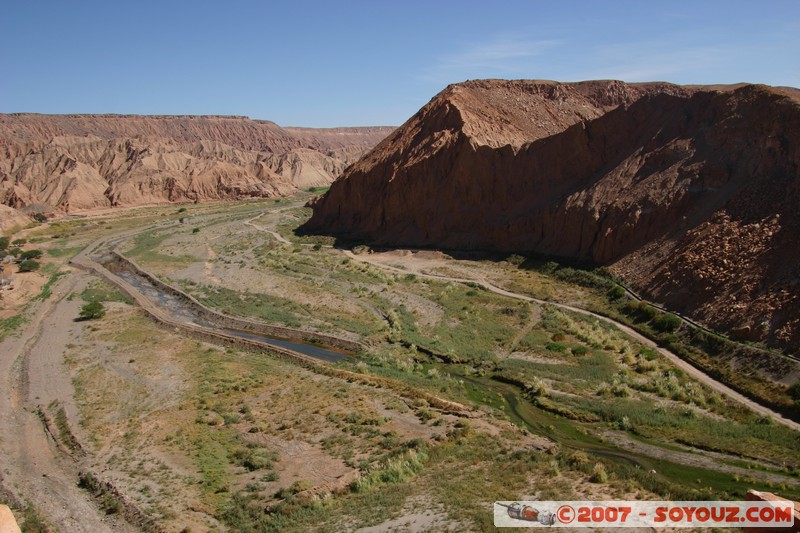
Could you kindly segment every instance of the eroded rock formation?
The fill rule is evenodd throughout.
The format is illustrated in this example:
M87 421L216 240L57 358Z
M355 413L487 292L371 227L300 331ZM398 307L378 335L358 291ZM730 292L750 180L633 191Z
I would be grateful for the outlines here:
M251 120L244 117L189 116L64 115L9 114L0 116L0 203L19 208L36 203L46 204L64 212L104 207L140 205L150 203L199 201L248 197L268 197L288 194L299 188L327 185L348 165L388 134L393 128L336 128L330 129L282 128L272 122Z

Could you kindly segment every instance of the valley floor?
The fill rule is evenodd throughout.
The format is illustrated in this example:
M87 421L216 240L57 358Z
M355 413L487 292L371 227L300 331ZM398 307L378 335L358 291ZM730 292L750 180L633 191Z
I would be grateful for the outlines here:
M308 215L301 200L158 207L54 222L22 233L30 246L48 250L43 273L33 273L0 311L0 373L5 381L0 402L0 500L8 501L32 532L38 523L57 531L263 531L354 530L367 531L490 530L492 501L519 499L741 499L748 487L800 498L800 445L796 424L758 406L659 349L641 335L581 310L599 296L588 290L501 260L456 259L434 251L338 249L330 239L293 233ZM149 272L218 312L359 341L366 348L336 365L302 365L262 353L193 338L158 324L113 285L67 264L67 260L88 245L96 253L116 248ZM100 300L108 310L102 319L75 322L82 304Z

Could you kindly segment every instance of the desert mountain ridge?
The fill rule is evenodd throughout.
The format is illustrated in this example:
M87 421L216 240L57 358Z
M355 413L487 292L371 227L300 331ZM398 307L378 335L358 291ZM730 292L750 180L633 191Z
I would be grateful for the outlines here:
M324 196L311 204L315 212L305 228L381 245L530 253L582 260L606 266L646 296L731 335L795 350L800 343L800 103L800 90L759 85L681 86L663 82L629 84L618 81L561 82L534 80L475 80L449 86L341 176Z
M392 131L392 127L283 128L272 122L237 116L55 115L16 113L0 115L0 204L19 208L41 203L63 213L98 208L169 202L201 201L236 198L283 196L303 188L328 185L345 168Z

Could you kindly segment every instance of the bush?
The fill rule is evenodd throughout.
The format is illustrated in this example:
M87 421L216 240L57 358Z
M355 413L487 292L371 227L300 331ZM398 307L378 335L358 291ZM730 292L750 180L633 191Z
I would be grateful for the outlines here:
M9 237L0 237L0 251L3 251L7 249L10 243L10 241Z
M17 271L21 273L26 272L32 272L38 270L40 266L40 263L36 261L31 259L32 260L24 260L20 263Z
M617 300L621 298L625 295L625 291L620 285L616 285L608 291L609 298L613 300Z
M681 319L673 313L667 313L659 316L653 322L653 327L659 331L664 332L674 332L681 326Z
M92 320L101 318L105 315L106 310L103 304L99 302L89 302L82 306L79 315L79 320Z
M199 232L201 230L198 228L193 228L192 233L195 234Z
M43 254L42 250L34 249L32 250L24 251L19 255L19 259L23 260L36 259L41 258Z
M623 308L623 312L639 322L650 322L660 315L660 311L654 307L643 301L638 302L634 301L628 301Z
M564 352L567 350L567 346L563 344L556 342L548 342L545 346L546 349L555 352Z
M608 480L608 475L606 469L602 463L596 463L592 470L592 474L589 480L594 483L606 483Z
M588 347L583 345L578 345L580 346L576 346L571 349L573 355L577 356L581 356L585 355L589 352L589 348Z
M15 239L11 244L15 246L21 246L27 243L27 240L25 239L19 238L21 239Z
M799 381L788 387L787 392L789 396L793 399L798 406L800 406L800 381Z

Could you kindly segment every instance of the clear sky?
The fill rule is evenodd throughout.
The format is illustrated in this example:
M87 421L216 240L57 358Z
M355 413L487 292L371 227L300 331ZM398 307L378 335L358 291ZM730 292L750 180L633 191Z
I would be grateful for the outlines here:
M682 83L733 83L743 81L800 87L800 0L706 0L510 1L434 0L308 1L180 0L98 1L3 0L0 9L0 112L183 114L225 114L272 120L284 126L399 125L448 84L474 78L529 78L574 81L587 79L660 80Z

